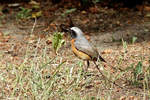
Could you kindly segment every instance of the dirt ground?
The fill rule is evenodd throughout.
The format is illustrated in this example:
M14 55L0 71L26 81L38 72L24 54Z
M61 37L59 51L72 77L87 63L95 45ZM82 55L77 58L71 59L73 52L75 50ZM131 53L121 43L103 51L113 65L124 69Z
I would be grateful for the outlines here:
M95 8L100 10L94 12L93 10L83 11L77 10L69 14L70 15L75 26L80 27L83 31L89 38L93 45L97 47L103 58L107 60L112 66L118 66L118 61L120 60L120 56L124 58L120 67L124 69L134 63L137 63L143 59L143 66L149 66L150 50L150 17L146 17L142 15L140 11L134 9L120 10L105 7L101 7L98 5L96 5ZM34 19L24 20L17 20L15 16L18 12L17 12L16 8L8 8L12 11L4 15L6 16L0 20L0 48L1 64L7 64L8 62L16 65L20 65L23 61L26 54L27 49L31 50L36 47L36 43L40 40L42 41L39 49L43 49L46 43L48 49L46 52L48 56L53 57L57 56L53 52L51 44L47 43L48 39L52 36L54 32L59 31L59 24L66 24L67 17L61 15L67 10L64 8L60 8L52 11L53 6L49 6L42 9L44 13L43 16L36 19L36 24ZM127 85L127 88L134 88L128 90L128 95L126 90L117 90L113 93L113 98L121 98L128 96L132 98L132 96L139 98L143 98L143 89L130 86ZM63 60L70 62L72 64L80 60L75 57L71 51L69 42L70 38L69 36L64 36L66 43L58 52L58 56L64 56ZM86 94L86 92L90 93L94 96L94 92L89 92L93 89L90 88L82 92L82 95ZM127 45L126 52L123 46L122 39L126 41ZM136 41L132 44L133 37L137 37ZM92 63L90 69L88 70L92 71L93 65ZM122 85L119 79L118 82L121 86ZM146 96L147 100L150 99L149 96ZM139 99L129 99L132 100L141 100ZM125 100L124 98L119 100ZM39 53L43 51L39 51ZM32 50L31 53L32 54Z

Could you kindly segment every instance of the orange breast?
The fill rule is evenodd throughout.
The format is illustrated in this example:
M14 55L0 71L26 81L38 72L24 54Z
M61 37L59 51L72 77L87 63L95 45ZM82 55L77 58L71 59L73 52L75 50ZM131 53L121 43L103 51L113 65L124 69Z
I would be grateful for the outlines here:
M75 55L79 57L80 59L87 60L91 60L91 57L83 52L76 49L75 44L74 46L75 39L72 39L71 42L72 51L73 51Z

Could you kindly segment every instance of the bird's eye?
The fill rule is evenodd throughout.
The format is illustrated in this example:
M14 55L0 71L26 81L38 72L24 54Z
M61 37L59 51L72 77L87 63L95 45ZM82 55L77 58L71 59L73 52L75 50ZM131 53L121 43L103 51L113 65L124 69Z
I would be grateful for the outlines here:
M72 30L71 31L71 36L72 38L76 38L77 36L76 32Z

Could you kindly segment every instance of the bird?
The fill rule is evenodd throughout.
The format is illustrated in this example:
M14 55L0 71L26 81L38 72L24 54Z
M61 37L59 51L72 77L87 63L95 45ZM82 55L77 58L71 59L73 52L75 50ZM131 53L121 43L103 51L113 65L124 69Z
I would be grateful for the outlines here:
M85 38L84 34L80 28L76 27L70 27L72 28L68 29L68 31L70 34L72 39L71 40L71 47L74 54L79 58L85 60L83 61L87 61L87 68L88 68L90 64L89 61L93 61L94 63L99 60L103 62L107 62L103 59L105 58L102 58L96 48Z
M96 61L100 60L101 61L107 63L104 59L105 58L102 58L96 48L85 38L84 34L80 28L76 27L71 27L71 28L66 30L65 28L65 31L68 31L70 34L72 39L71 40L71 47L73 52L77 57L86 61L87 61L87 67L86 71L88 69L89 65L89 61L93 61L96 66L96 67L100 74L110 82L121 88L124 88L114 82L108 79L104 74L99 68L97 64L96 65ZM110 66L113 68L115 67Z

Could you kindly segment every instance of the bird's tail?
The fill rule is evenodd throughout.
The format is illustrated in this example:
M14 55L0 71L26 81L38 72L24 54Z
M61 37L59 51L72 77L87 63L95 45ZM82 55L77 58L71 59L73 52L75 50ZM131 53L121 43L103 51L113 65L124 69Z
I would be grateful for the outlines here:
M106 62L99 54L99 57L98 57L101 61Z

